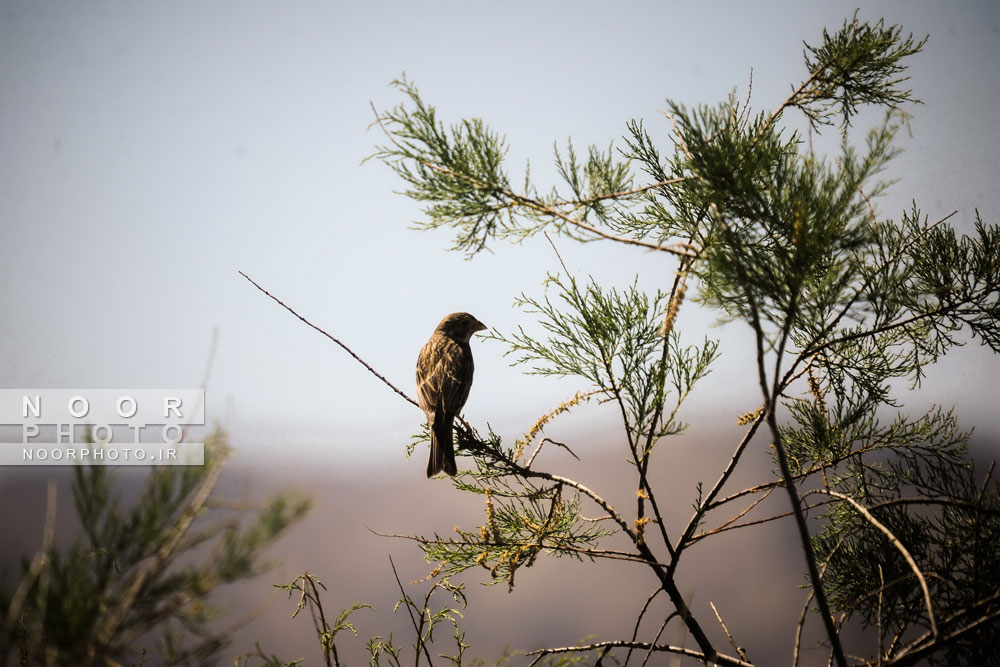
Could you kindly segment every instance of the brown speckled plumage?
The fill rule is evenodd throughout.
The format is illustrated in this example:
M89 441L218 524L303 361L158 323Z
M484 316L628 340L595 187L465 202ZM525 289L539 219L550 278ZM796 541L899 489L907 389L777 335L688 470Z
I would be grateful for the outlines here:
M449 315L442 320L420 352L417 362L416 373L418 400L420 407L425 413L431 429L431 447L426 476L430 477L442 471L452 476L457 472L453 443L453 420L459 414L469 395L473 379L474 365L469 340L473 334L487 328L469 313L460 312Z

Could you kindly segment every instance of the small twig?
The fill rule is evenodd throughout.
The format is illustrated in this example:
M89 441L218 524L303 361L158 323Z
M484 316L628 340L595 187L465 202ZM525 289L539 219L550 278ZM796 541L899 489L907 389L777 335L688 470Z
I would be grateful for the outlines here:
M739 129L745 128L746 123L749 122L750 116L749 110L753 84L753 69L751 66L749 73L749 80L747 94L743 109L741 112L740 116L737 120L737 126L744 126Z
M564 443L545 437L540 442L538 446L526 464L526 467L530 467L534 459L541 449L544 443L549 442L565 449L578 461L582 460L570 449L570 447Z
M395 580L403 598L402 600L406 608L416 635L417 646L422 647L426 656L429 665L434 664L427 649L422 639L421 632L413 612L415 605L410 597L407 595L399 577L391 555L388 556ZM415 666L419 664L420 652L416 651ZM423 616L423 610L421 610L421 616Z
M883 593L885 586L883 567L879 563L878 567L880 579L880 585L878 593L876 621L877 627L877 647L878 651L877 666L881 667L883 656L883 640L882 611Z
M673 614L667 617L661 624L656 634L650 643L650 647L647 651L641 664L641 667L646 667L647 664L654 651L654 647L662 635L673 615Z
M785 512L764 518L723 527L718 527L704 532L698 533L690 538L689 545L714 535L735 530L751 527L793 516L794 512L790 510ZM825 505L834 501L822 501L804 507L805 512Z
M736 448L725 469L710 491L704 498L689 520L678 540L675 550L678 554L683 550L697 528L699 522L706 512L713 508L713 502L734 471L743 454L763 420L764 411L762 410L753 421ZM676 566L676 560L671 565L671 574Z
M994 470L996 463L996 459L991 461L991 462L988 470L978 494L977 499L977 503L981 504L982 498L988 486Z
M755 508L759 504L765 500L773 491L776 487L771 487L761 496L755 500L746 508L738 514L717 527L713 532L720 531L734 523L743 517Z
M568 277L572 277L572 275L564 261L561 255L556 246L546 231L542 233L551 246L556 255L559 262L567 276Z
M311 596L313 600L313 604L310 609L313 616L314 625L319 631L320 636L325 636L331 630L326 620L325 613L322 607L319 591L314 580L303 576L303 589L307 584L311 590ZM340 667L340 663L335 644L330 642L330 652L324 651L324 658L328 667ZM318 621L315 615L318 613Z
M673 128L674 132L677 136L682 149L689 159L692 158L692 155L673 115L669 112L665 110L660 109L657 111L667 117Z
M663 587L658 587L649 595L641 609L636 620L631 640L636 642L642 621L651 604L658 594L663 592ZM623 664L627 665L630 659L634 649L630 647ZM676 611L669 614L667 620L676 615Z
M797 623L794 643L792 667L798 667L802 635L805 622L808 611L815 594L814 590L810 589L808 593Z
M815 595L815 589L811 588L808 594L797 624L796 634L794 646L792 667L798 666L801 639L805 621L809 606ZM828 568L831 559L834 553L840 549L844 543L845 537L841 538L827 557L820 571L820 578L824 577ZM830 660L832 661L832 651Z
M706 660L704 654L698 651L681 647L661 644L654 644L646 642L622 641L615 640L594 643L587 645L540 649L529 652L525 655L536 655L540 657L551 654L555 654L591 651L607 647L616 648L630 648L675 653L702 661ZM716 664L728 667L755 667L751 664L733 657L720 654L716 656Z
M744 649L735 642L735 640L723 620L714 603L715 602L710 601L710 605L719 623L733 648L737 651L737 654L745 661L750 662L750 660Z
M371 373L403 398L415 406L419 407L418 402L397 387L365 361L345 344L318 326L308 320L278 298L273 295L242 271L238 273L255 286L258 290L262 292L291 313L303 322L325 336L346 351L357 361L361 364Z

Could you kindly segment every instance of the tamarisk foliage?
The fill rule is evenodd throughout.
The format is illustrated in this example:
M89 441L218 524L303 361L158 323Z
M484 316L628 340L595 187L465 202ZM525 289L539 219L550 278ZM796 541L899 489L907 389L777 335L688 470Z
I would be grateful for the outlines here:
M454 230L454 248L472 257L499 239L518 241L546 232L584 241L610 241L660 253L677 276L659 292L647 295L636 284L621 291L562 274L550 276L544 296L522 296L517 303L540 324L540 337L521 330L493 334L530 373L578 378L582 391L544 416L512 446L468 426L455 435L473 466L455 479L458 489L483 496L485 523L450 536L414 537L445 575L480 567L490 579L514 587L516 571L545 555L627 560L650 569L676 610L666 619L682 624L697 648L666 645L653 636L541 650L537 656L610 654L627 663L635 650L672 652L717 665L753 664L723 624L733 647L718 645L688 606L674 579L690 547L729 529L749 530L763 520L788 516L798 531L809 601L788 656L798 663L803 624L812 618L835 665L989 664L1000 641L1000 498L993 474L976 470L968 456L968 438L949 411L935 410L914 419L902 411L906 381L918 385L927 366L970 338L1000 353L1000 230L976 217L974 233L960 237L946 219L930 221L915 204L897 220L881 217L869 202L890 186L881 176L898 150L895 138L907 119L903 106L918 102L907 87L906 60L925 44L895 27L854 18L805 49L806 76L776 108L758 112L734 93L721 103L690 108L669 102L672 134L656 137L641 121L630 121L623 141L579 155L572 144L554 153L562 187L539 188L528 173L519 187L506 170L506 139L477 118L446 126L410 80L395 81L405 101L376 116L387 141L374 154L404 181L407 195L423 204L421 228ZM719 352L716 341L682 345L684 307L693 302L745 327L755 344L760 407L740 418L747 431L715 483L702 485L688 524L669 527L661 515L670 491L652 488L649 473L668 438L684 429L678 411ZM599 490L534 466L534 453L545 443L544 426L589 399L616 404L635 477L635 507L612 507ZM758 430L772 443L776 476L741 491L729 487ZM803 114L811 131L839 131L842 140L836 157L820 155L786 121L794 112ZM876 638L847 655L841 630L852 621ZM855 145L855 123L862 108L883 109L882 119ZM768 517L757 501L775 491L787 495L790 512ZM611 534L625 535L629 549L607 547Z
M242 521L237 512L222 504L215 490L230 450L224 433L218 431L205 439L205 465L152 467L134 499L124 499L114 477L122 471L100 466L75 466L72 486L73 500L81 531L69 548L61 549L53 543L54 522L47 520L45 543L14 592L0 592L0 665L216 665L235 630L248 619L219 628L222 609L212 603L212 595L223 585L246 581L269 568L260 558L262 551L308 511L311 500L282 494L250 512L252 520ZM49 516L56 512L55 484L50 481Z

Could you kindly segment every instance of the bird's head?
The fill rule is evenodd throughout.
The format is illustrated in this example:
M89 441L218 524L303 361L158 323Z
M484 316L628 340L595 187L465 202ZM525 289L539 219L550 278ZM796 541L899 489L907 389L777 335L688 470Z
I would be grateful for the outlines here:
M448 315L444 318L437 327L437 331L459 341L468 342L473 334L479 331L485 330L487 327L472 315L465 312L459 312Z

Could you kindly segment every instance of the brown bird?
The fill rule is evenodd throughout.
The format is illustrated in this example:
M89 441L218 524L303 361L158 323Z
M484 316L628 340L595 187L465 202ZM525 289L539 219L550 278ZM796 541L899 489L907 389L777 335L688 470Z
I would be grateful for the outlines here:
M417 360L416 375L419 407L425 412L431 431L431 450L426 472L429 478L442 471L453 477L457 471L453 443L453 420L459 414L469 395L473 378L474 366L471 348L469 342L473 334L488 328L469 313L461 312L448 315L439 324L428 341L421 350Z

